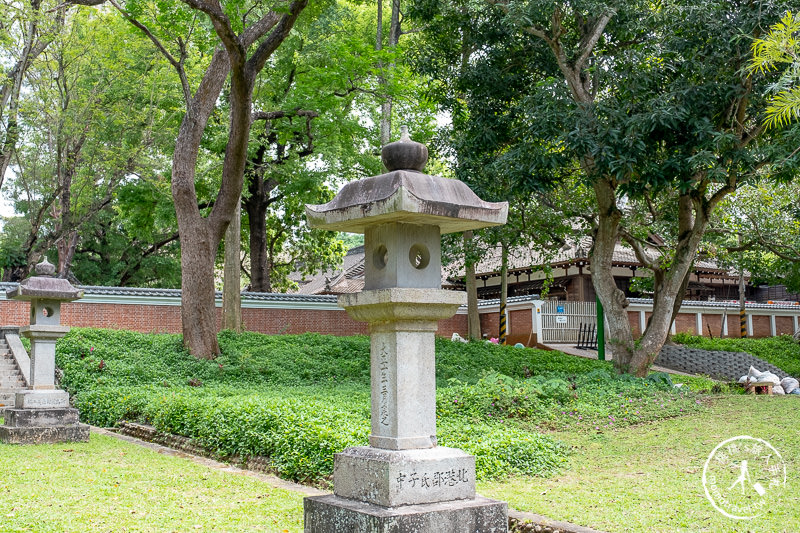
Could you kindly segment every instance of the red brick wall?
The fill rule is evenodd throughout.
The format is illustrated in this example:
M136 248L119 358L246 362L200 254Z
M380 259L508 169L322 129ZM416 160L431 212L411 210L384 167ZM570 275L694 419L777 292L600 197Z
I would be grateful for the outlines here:
M741 329L740 318L737 310L731 314L728 314L727 320L728 326L728 337L735 338L739 338Z
M451 337L452 333L456 332L465 339L468 335L468 320L466 314L457 314L451 318L439 321L439 328L436 334L445 337Z
M722 315L705 314L707 315L703 315L703 336L709 336L709 327L714 338L719 337L721 333Z
M507 337L507 344L513 345L519 343L526 345L531 345L535 344L535 335L531 336L532 324L532 317L530 309L522 309L509 312L509 329L510 333Z
M62 304L62 323L69 326L120 329L149 333L181 333L180 306L169 305L118 304L71 302ZM286 309L264 308L243 308L242 312L245 329L268 334L293 334L311 332L338 335L367 334L367 324L355 321L343 310ZM30 306L28 302L9 300L0 300L0 325L10 325L23 326L29 323ZM467 315L456 315L452 318L440 321L438 334L449 337L454 332L467 336ZM221 308L217 308L217 325L221 325Z
M794 322L792 317L782 316L776 316L776 335L782 335L786 334L791 335L794 333Z
M355 321L343 310L314 310L245 308L241 312L246 330L270 334L297 334L307 332L316 332L335 335L367 334L367 324ZM218 307L218 317L222 312Z
M639 324L639 315L640 315L639 311L628 311L628 318L634 339L642 335L642 331L640 331Z
M509 312L509 330L512 335L524 335L527 337L530 333L532 326L532 315L530 309L523 309L521 310L514 310Z
M480 313L481 332L482 336L486 335L490 338L496 338L499 334L499 312L490 312Z
M768 316L752 316L752 336L757 338L760 337L766 337L771 336L770 320Z
M676 318L675 323L676 333L686 333L695 334L696 326L696 314L689 314L679 313Z
M26 325L30 323L30 306L28 302L24 302L12 300L0 300L0 324L4 325L21 326Z
M175 305L119 304L73 302L62 304L62 323L69 326L121 329L144 332L181 333L180 307ZM342 310L243 308L243 319L246 329L269 334L315 332L338 335L367 334L367 324L354 321ZM25 325L29 323L29 303L21 301L0 300L0 325ZM529 310L514 310L509 313L509 343L528 343L531 327L531 314ZM467 337L467 314L460 314L448 319L440 321L437 335L449 337L456 331L463 337ZM499 333L499 314L495 311L480 313L482 334L495 338ZM692 313L680 313L676 320L676 331L696 334L696 315ZM770 317L763 315L753 315L754 337L770 336ZM703 335L708 336L708 323L715 337L719 335L721 315L703 315ZM792 316L776 316L777 334L792 334L794 329ZM739 337L739 316L736 312L727 316L729 337ZM640 335L638 311L629 311L628 317L635 337ZM221 309L217 308L219 325Z

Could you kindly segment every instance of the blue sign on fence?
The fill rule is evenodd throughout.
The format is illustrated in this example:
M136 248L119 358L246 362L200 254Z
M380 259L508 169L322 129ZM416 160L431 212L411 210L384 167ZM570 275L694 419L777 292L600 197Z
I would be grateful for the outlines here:
M557 306L557 313L564 313L564 306Z

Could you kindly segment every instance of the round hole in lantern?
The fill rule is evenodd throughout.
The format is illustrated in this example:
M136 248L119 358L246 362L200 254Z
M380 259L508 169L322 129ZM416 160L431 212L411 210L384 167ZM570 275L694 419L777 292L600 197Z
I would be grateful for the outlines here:
M385 268L388 262L388 251L385 245L381 244L376 249L373 255L373 263L375 267L379 270Z
M430 261L430 254L427 247L421 244L415 244L410 248L409 255L409 259L412 266L416 269L421 270L427 267Z
M52 317L54 313L53 309L50 307L43 307L42 310L42 315L45 317Z

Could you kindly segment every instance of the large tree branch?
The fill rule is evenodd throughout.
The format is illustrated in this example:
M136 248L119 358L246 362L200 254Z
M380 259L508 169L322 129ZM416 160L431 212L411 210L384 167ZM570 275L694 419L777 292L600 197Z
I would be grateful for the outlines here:
M317 112L312 110L298 109L291 111L284 111L280 110L276 111L254 111L251 116L253 122L260 120L266 120L268 121L286 117L297 116L311 118L315 118L319 116Z
M179 40L181 54L179 59L175 58L152 32L148 27L132 16L114 0L108 0L117 11L129 22L145 34L167 60L176 70L180 80L185 101L188 105L192 98L191 90L188 81L184 68L185 52L185 47L182 40Z
M575 62L574 66L575 70L581 70L585 67L586 62L593 52L595 47L607 25L613 16L613 12L603 13L597 21L589 34L585 36L582 42L579 55Z
M257 73L261 71L266 61L271 55L286 38L291 30L297 18L308 3L308 0L294 0L290 6L289 13L280 18L280 22L274 27L270 33L259 45L253 54L247 61L247 67L248 75L254 78Z
M146 257L152 255L156 253L162 248L168 244L175 241L179 239L179 234L176 232L150 245L147 250L146 250L140 254L142 257Z
M626 230L621 227L619 231L620 235L627 244L631 246L638 261L647 268L653 271L661 270L657 263L648 256L641 241Z
M239 66L244 65L246 58L246 47L243 43L238 35L233 31L230 20L221 7L218 1L214 0L182 0L187 5L204 13L210 18L216 34L220 39L228 53L230 62Z
M57 10L70 5L79 5L92 7L104 4L106 0L69 0L58 5L54 8L48 11L51 12Z
M245 29L241 35L242 44L247 48L248 48L256 41L268 33L281 19L281 14L274 11L270 11L260 19Z

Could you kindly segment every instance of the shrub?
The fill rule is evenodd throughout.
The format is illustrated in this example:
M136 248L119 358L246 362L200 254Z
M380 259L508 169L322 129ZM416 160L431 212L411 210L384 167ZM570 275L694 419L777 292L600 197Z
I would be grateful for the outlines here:
M709 350L713 350L737 352L746 352L776 366L794 377L800 377L800 346L790 335L764 338L735 338L713 339L680 333L672 337L675 342L694 348Z
M336 337L313 334L277 336L224 332L219 335L222 354L214 360L198 360L186 352L178 335L151 335L122 331L75 328L57 344L57 363L64 371L62 385L71 392L85 422L110 427L122 420L145 421L163 432L186 436L216 456L266 456L277 473L288 479L325 484L333 471L333 454L349 446L367 444L369 431L369 339L363 336ZM604 428L672 416L696 407L690 396L675 393L665 375L648 380L615 375L610 363L568 356L558 352L514 348L480 343L463 344L437 339L438 412L441 444L456 446L476 455L478 478L487 479L513 474L550 475L564 463L568 448L552 439L534 432L535 428ZM628 400L635 400L637 415L623 412L634 409Z
M473 385L452 379L451 386L439 389L437 396L437 412L442 418L459 417L474 421L495 420L502 422L513 418L528 425L551 429L585 428L608 429L680 415L700 408L694 394L674 388L667 374L653 374L645 380L628 375L617 375L608 369L600 369L588 373L572 375L556 372L552 372L521 380L493 372L487 373Z

